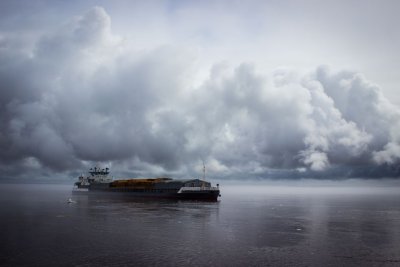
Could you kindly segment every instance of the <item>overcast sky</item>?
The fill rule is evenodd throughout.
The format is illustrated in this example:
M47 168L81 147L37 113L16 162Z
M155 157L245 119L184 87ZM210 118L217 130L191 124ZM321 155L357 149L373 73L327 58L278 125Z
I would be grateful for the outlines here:
M130 1L4 1L0 1L0 161L1 179L40 177L68 177L84 171L96 164L110 167L114 175L128 177L166 175L176 177L201 176L202 160L206 163L209 176L220 178L289 178L400 177L400 96L397 92L400 81L400 30L399 1Z

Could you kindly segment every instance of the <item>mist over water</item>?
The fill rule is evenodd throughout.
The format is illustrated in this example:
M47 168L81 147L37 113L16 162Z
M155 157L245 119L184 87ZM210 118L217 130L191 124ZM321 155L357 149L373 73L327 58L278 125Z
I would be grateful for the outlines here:
M2 218L0 226L4 230L2 235L0 259L5 266L207 266L396 266L400 263L400 192L398 187L364 187L272 185L233 185L221 186L222 196L219 202L210 202L142 200L114 200L84 196L71 196L75 203L67 203L72 186L60 185L6 185L2 184L0 197Z

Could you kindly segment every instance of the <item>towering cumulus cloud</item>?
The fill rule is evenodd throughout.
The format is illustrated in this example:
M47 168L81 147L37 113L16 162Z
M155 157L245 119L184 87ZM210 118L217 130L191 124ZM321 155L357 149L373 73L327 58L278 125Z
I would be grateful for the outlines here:
M309 176L332 177L357 176L361 177L397 176L400 153L400 110L386 99L378 86L371 83L359 73L344 71L331 71L326 67L319 67L310 73L304 73L289 69L281 69L268 73L259 72L256 65L245 63L234 66L216 62L208 71L208 77L199 83L194 83L193 78L199 70L194 63L196 56L188 49L171 45L145 50L135 50L126 45L124 39L112 33L110 17L102 7L94 7L86 13L39 35L23 45L15 45L19 38L3 32L0 36L0 166L3 177L17 177L25 173L48 175L82 170L95 163L112 164L114 169L133 175L165 174L192 175L197 172L202 160L206 161L210 172L219 177L294 177Z

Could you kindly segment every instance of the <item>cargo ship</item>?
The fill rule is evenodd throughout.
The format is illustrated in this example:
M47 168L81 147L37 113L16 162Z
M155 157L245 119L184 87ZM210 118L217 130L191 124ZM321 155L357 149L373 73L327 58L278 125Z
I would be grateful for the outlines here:
M205 174L202 179L191 179L181 180L164 177L150 178L140 178L122 179L114 180L112 176L110 176L109 168L103 168L94 167L89 170L89 175L85 176L81 175L78 181L74 183L73 193L106 193L111 196L119 196L141 198L158 198L200 200L217 201L220 196L219 183L217 186L213 187L210 182L205 181ZM205 167L203 167L204 175L205 173Z

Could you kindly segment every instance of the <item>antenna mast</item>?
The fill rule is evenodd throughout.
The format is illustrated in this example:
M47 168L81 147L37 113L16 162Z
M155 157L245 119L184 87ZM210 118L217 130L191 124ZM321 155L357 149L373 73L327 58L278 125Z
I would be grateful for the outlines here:
M203 180L205 180L205 176L206 168L203 160Z

